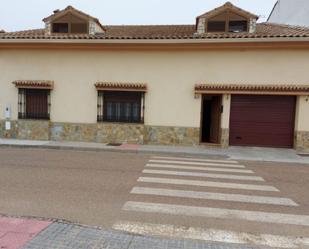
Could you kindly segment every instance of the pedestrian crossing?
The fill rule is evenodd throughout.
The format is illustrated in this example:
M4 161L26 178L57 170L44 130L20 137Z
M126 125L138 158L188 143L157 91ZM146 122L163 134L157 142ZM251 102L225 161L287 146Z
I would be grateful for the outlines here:
M153 156L148 162L142 172L142 176L138 178L137 184L131 191L132 200L128 200L122 208L123 212L128 215L132 214L142 216L147 214L156 215L167 215L175 218L175 224L160 224L155 220L151 222L130 221L121 219L114 224L113 228L118 230L145 235L156 235L219 242L249 244L279 248L309 248L309 238L290 236L283 236L275 234L252 234L241 231L224 230L215 228L209 228L181 226L176 224L176 218L181 217L205 219L218 219L222 221L251 222L258 224L300 226L309 228L309 216L282 212L264 211L263 207L284 207L292 209L300 206L293 199L282 197L279 189L273 186L267 185L264 178L256 175L254 171L248 169L237 161L196 158ZM227 203L238 203L246 208L237 209L226 207ZM151 198L159 198L153 202ZM208 201L213 202L209 207Z
M201 192L197 191L177 190L158 188L152 188L134 187L131 192L131 194L150 195L176 197L186 198L199 199L229 201L235 202L252 203L270 204L274 205L297 206L299 205L290 199L286 198L274 197L261 196L251 195L229 194L225 194L213 192Z
M145 174L150 174L167 175L184 176L203 177L208 178L227 179L237 180L252 181L263 181L265 180L261 177L255 176L232 175L230 174L220 174L204 173L200 173L184 171L180 171L160 170L154 170L146 169L142 171Z
M239 169L222 168L204 167L186 166L182 166L167 164L163 165L161 164L147 164L146 167L156 168L160 168L177 169L193 170L206 171L225 172L232 173L240 173L251 174L255 173L251 170Z
M243 184L238 183L218 182L210 181L188 180L172 178L147 177L139 177L138 182L152 183L163 184L177 185L190 186L198 186L202 187L219 188L229 189L248 190L276 192L280 192L278 189L272 186L266 185Z
M244 165L228 164L223 164L222 161L218 161L221 163L216 163L212 161L211 163L209 162L198 162L182 161L178 161L170 160L172 161L164 160L149 160L150 163L158 163L165 164L167 163L181 165L188 165L205 166L213 166L217 167L234 168L245 168L245 166Z

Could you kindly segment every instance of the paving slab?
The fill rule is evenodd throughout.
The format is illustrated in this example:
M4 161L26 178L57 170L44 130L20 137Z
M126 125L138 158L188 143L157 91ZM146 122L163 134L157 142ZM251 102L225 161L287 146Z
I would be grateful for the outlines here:
M52 223L49 221L40 221L36 220L24 219L4 217L0 217L0 249L16 249L20 248L33 238Z
M180 239L172 239L146 236L142 236L121 232L114 230L103 230L99 228L88 227L66 223L55 222L33 239L26 244L23 249L71 249L77 249L79 248L84 249L88 248L95 249L146 249L144 248L153 249L254 249L258 247L252 247L252 246L232 244L215 243L211 243Z

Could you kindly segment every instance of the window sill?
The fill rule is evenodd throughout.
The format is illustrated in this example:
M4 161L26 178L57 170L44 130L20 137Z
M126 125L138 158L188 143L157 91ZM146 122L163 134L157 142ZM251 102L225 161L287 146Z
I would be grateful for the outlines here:
M109 121L97 121L98 124L110 124L125 125L144 125L144 122L125 122Z
M50 118L18 118L18 120L25 121L50 121Z

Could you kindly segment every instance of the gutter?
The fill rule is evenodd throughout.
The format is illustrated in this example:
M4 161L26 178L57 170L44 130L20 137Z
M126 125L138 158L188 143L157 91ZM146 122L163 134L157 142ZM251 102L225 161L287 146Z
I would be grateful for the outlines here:
M219 39L215 38L201 39L203 38L197 39L138 39L0 39L0 44L148 44L152 45L161 44L221 44L244 43L262 43L285 42L309 42L309 37L279 37L275 38L229 38Z

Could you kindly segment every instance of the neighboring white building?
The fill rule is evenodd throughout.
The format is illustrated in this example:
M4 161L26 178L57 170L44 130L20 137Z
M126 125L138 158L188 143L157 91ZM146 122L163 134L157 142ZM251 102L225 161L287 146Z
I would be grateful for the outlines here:
M275 5L268 19L268 22L273 23L274 23L303 26L309 26L309 1L307 0L278 0Z

